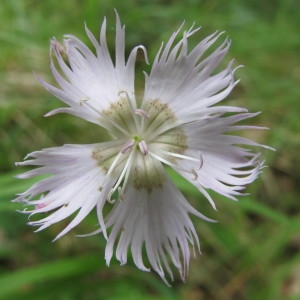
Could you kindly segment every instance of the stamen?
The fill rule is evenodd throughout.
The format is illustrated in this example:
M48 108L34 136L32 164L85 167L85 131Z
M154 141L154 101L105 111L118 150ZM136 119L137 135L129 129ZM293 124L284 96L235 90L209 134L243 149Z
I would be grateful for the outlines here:
M183 171L191 174L196 177L194 178L191 179L193 180L197 180L198 176L198 175L195 169L193 168L190 170L186 169L174 164L159 156L150 151L147 152L153 157L157 159L163 163L172 167Z
M136 108L133 107L133 104L129 96L128 92L123 90L122 92L121 90L118 94L119 97L121 94L125 94L127 100L129 105L129 107L132 113L134 113L134 112Z
M120 151L118 154L111 165L106 175L107 179L112 172L119 160L121 156L122 155L123 155Z
M147 144L143 139L138 145L141 152L145 157L148 153L148 148Z
M47 206L47 204L45 203L40 203L36 205L35 206L35 210L38 210L43 208Z
M116 190L120 188L123 190L124 191L125 187L126 187L130 172L132 161L135 154L135 151L132 151L129 156L123 169L117 181L114 186L110 191L108 194L107 199L108 202L113 203L116 201L113 199L111 199L111 197ZM124 177L123 187L121 188L120 186L120 185L122 181ZM121 152L118 154L119 155ZM124 194L124 192L122 193Z
M121 183L125 175L128 168L131 163L132 153L134 152L131 152L122 171L120 175L118 180L113 189L114 192L115 190L116 192L117 186L118 188Z
M65 45L64 45L59 42L54 38L52 38L50 42L52 49L53 47L55 51L62 55L66 55L67 50Z
M35 210L38 210L43 208L47 206L49 204L45 203L40 203L36 205L35 206ZM44 198L44 194L42 194L39 200L43 199Z
M178 158L189 160L193 161L200 162L201 167L203 163L203 160L194 158L189 156L186 156L181 154L165 151L162 150L161 152L167 155ZM199 170L201 168L200 166Z
M86 102L90 99L87 97L84 97L80 98L79 102L80 106L84 106L82 105L86 104ZM90 105L89 107L91 108Z
M140 131L143 132L145 131L145 120L151 117L150 116L150 115L143 110L139 109L141 110L136 110L135 113L143 117L141 118L140 123L141 121L140 127Z
M197 170L200 170L202 167L204 162L203 159L202 153L199 151L199 158L200 164Z
M145 111L141 109L137 109L133 112L136 112L134 113L148 119L150 117L148 113Z
M90 98L88 97L83 97L79 99L79 102L80 106L84 106L84 105L86 106L95 112L100 115L102 115L101 111L98 110L92 106L89 102Z
M145 129L145 119L149 119L149 117L150 117L148 113L142 109L137 109L134 111L136 115L138 115L142 117L140 121L141 121L140 128L140 129L142 133Z
M131 169L132 161L134 158L135 154L135 150L133 150L130 155L127 162L128 162L129 168L127 166L127 169L123 183L122 191L124 191L128 181ZM126 168L126 165L125 166Z
M119 200L123 202L124 200L125 202L125 194L123 188L119 187L118 188L118 196Z
M110 124L114 127L116 128L125 135L127 135L127 132L120 126L110 118L104 114L100 111L95 108L89 103L87 102L91 99L87 97L82 97L81 99L80 97L79 104L80 106L84 106L84 105L89 108L93 111L95 112L103 118ZM106 128L108 127L104 125L106 124L102 124L100 125L109 130L111 130L111 128Z
M198 179L198 175L195 169L193 167L191 171L191 173L196 177L192 178L193 181L194 179L194 181Z
M120 96L123 92L126 96L126 98L128 102L129 108L131 112L136 128L139 128L140 126L140 124L138 124L138 120L136 119L134 115L136 110L136 107L133 107L133 104L131 100L127 91L121 91L117 94Z
M108 194L107 197L107 201L112 204L116 203L115 202L115 199L111 199L112 194L114 193L113 189L111 189Z
M135 143L136 142L132 139L130 140L129 140L125 143L121 149L121 151L119 151L123 154L126 153L131 150L131 149Z
M199 152L199 159L194 158L189 156L181 155L183 154L174 153L166 151L162 151L162 153L166 154L173 157L189 160L191 161L195 161L200 163L198 168L196 169L199 170L202 168L203 164L203 157L200 151ZM197 180L198 178L198 174L195 168L192 168L191 172L189 172L195 176L192 180Z

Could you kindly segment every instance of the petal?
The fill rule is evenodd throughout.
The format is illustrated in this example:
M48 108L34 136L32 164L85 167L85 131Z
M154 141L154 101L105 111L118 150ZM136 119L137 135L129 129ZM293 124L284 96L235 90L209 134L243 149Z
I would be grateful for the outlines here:
M198 122L190 123L182 127L188 138L188 147L184 154L189 157L196 158L200 155L202 162L200 167L192 161L184 160L177 160L177 167L173 168L200 190L211 203L215 209L215 204L205 189L210 189L226 197L236 200L235 196L241 195L241 190L245 189L245 186L253 182L259 175L264 164L260 160L260 155L252 152L250 146L268 148L267 146L261 145L251 140L241 137L227 134L227 132L232 131L251 128L252 129L266 129L260 127L238 126L233 124L235 123L255 116L258 114L243 113L225 117L221 117L217 115L201 119ZM196 178L189 173L192 169L197 174Z
M177 44L173 45L175 37L178 35L179 31L173 34L165 48L161 48L156 57L149 75L146 75L145 90L143 101L144 103L151 99L158 99L169 106L178 118L180 124L187 122L191 119L190 114L198 114L204 109L223 100L231 91L236 83L233 78L232 61L225 70L213 75L212 73L222 60L228 51L230 43L227 39L216 49L204 59L200 60L205 52L216 42L220 35L216 33L209 36L202 41L189 53L187 53L188 39L200 29L198 27L196 30L183 33L183 37Z
M38 77L38 79L45 88L54 95L69 106L69 108L57 109L48 114L49 115L59 112L64 112L72 114L107 128L107 124L101 122L100 118L102 110L107 108L111 103L116 102L119 98L119 93L124 90L135 103L134 88L134 72L136 57L138 49L142 49L146 55L145 49L141 46L135 47L132 51L126 64L125 57L125 32L124 27L121 27L119 16L116 14L116 39L115 62L112 61L106 41L106 20L102 24L99 43L86 26L86 32L95 49L96 55L80 40L72 35L66 35L64 41L64 48L54 39L51 41L51 68L53 75L60 88L51 85ZM62 55L62 49L64 49L67 63Z
M125 194L125 201L116 203L113 209L106 219L106 227L113 226L108 239L105 256L108 265L113 254L115 242L117 244L116 257L122 264L126 263L128 250L130 246L131 248L133 259L138 268L148 272L149 269L145 267L142 256L142 248L145 243L146 252L152 269L160 275L162 279L166 282L164 269L166 269L172 280L173 276L167 257L169 257L184 279L188 271L188 267L190 256L189 244L199 249L199 241L194 227L188 215L190 213L208 221L212 221L195 210L173 184L169 179L163 188L156 188L149 192L144 189L138 190L129 187Z
M16 201L36 206L30 211L25 211L31 215L42 213L46 213L46 217L39 220L29 222L30 225L39 226L38 232L70 216L75 212L78 211L77 215L71 222L56 238L60 237L77 225L89 214L91 210L97 206L99 224L106 238L106 230L102 215L102 209L106 201L107 195L116 180L108 179L93 156L94 150L100 147L107 147L107 143L94 145L67 145L60 147L46 149L34 152L26 156L33 158L18 164L25 165L39 166L39 168L34 169L18 176L21 178L27 178L35 176L48 176L33 185L26 191L18 196L15 200Z

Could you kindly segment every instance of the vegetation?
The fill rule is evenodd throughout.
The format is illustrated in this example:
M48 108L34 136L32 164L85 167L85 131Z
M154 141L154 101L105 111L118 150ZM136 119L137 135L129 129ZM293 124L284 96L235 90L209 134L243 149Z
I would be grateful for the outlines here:
M299 59L300 43L299 35L300 17L300 8L297 0L253 0L249 1L181 0L98 0L74 1L1 0L0 16L0 190L0 299L101 299L190 299L244 300L287 299L300 299L300 212L299 207L300 185L299 131L300 63ZM263 111L253 124L270 127L269 131L253 133L255 140L276 148L276 152L268 151L264 153L269 168L265 168L262 177L248 188L249 196L241 197L238 203L213 195L218 207L218 213L212 210L201 195L173 173L174 180L197 209L220 222L213 224L194 219L202 246L202 254L191 261L189 276L184 284L177 277L170 289L154 274L143 272L135 268L133 262L121 267L115 259L109 268L105 266L104 257L105 240L99 235L82 239L74 235L93 231L96 216L90 216L78 228L54 243L50 242L67 223L63 222L37 234L32 233L33 228L26 226L27 216L17 213L23 207L10 201L16 193L24 191L33 181L23 181L13 177L24 170L14 166L14 161L21 161L27 153L43 148L68 143L91 143L103 140L103 132L93 125L71 116L59 115L48 118L41 117L46 113L60 104L39 85L32 71L51 82L48 53L49 38L55 35L59 41L65 33L74 34L87 42L84 31L84 21L96 35L105 15L108 20L109 44L113 47L115 17L114 8L119 12L122 22L126 24L128 50L140 43L146 46L152 59L161 44L185 20L185 26L202 25L203 37L217 30L225 30L233 42L227 59L236 58L236 65L244 64L245 68L239 69L236 74L242 80L226 102L246 107L251 111ZM145 68L144 62L139 62L138 69Z

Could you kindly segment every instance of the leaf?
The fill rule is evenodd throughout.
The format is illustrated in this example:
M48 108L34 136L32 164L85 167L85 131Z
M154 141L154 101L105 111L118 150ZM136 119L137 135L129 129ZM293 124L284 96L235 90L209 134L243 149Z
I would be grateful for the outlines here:
M104 262L100 260L99 256L94 256L90 255L87 256L65 259L54 262L47 263L36 266L29 268L23 269L3 275L0 279L1 295L2 297L12 295L19 292L23 288L28 285L30 285L43 282L43 281L53 279L61 279L76 275L87 273L92 271L102 266L104 266Z
M261 216L265 217L274 221L281 224L290 225L291 223L292 218L286 216L280 212L268 206L263 203L256 201L249 197L243 197L239 202L239 206L246 211L255 213Z

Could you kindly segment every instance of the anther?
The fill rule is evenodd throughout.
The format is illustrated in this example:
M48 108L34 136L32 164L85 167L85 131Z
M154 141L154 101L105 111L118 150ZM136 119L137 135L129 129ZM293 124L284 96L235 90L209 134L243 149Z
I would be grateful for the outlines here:
M80 106L84 106L90 109L103 118L111 125L114 127L115 127L124 134L126 135L127 133L125 129L120 126L105 114L94 107L90 104L90 101L91 99L87 97L83 97L79 99L79 104ZM109 130L111 130L111 128L110 127L106 127L104 123L100 124L100 125Z
M81 106L85 106L89 108L93 111L100 115L102 115L102 113L93 106L91 105L89 101L92 100L88 97L81 97L79 100L79 105Z
M84 97L80 98L79 102L80 106L84 106L82 105L86 104L86 102L90 99L87 97Z
M125 195L124 190L120 187L118 187L118 199L123 202L124 200L125 202Z
M66 47L55 39L56 38L52 38L50 43L52 48L58 53L61 54L65 55L67 51Z
M192 167L191 174L193 174L195 177L191 179L194 180L194 181L198 179L198 175L195 169L193 168Z
M136 142L132 139L130 140L129 140L125 143L121 149L120 153L121 152L123 154L124 154L130 151L133 146L135 143Z
M115 202L115 199L111 199L113 192L114 194L114 189L111 189L108 194L107 197L107 201L112 204L116 203Z
M199 160L200 164L197 170L200 170L202 168L204 161L203 162L203 157L200 151L199 152Z
M148 154L148 148L147 144L143 139L142 141L138 143L139 148L142 154L145 156Z
M35 205L35 209L38 210L43 208L47 206L47 204L45 203L42 203Z
M148 119L150 117L148 113L145 111L141 109L137 109L133 112L136 112L134 113Z
M121 96L119 95L124 94L128 97L129 97L128 94L128 92L124 90L122 90L118 92L118 96Z

